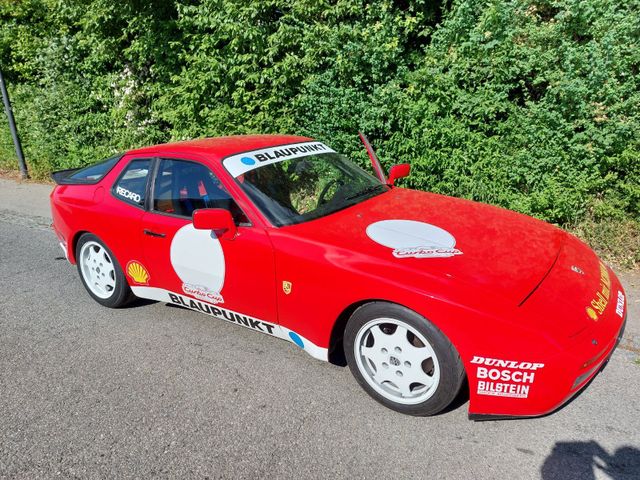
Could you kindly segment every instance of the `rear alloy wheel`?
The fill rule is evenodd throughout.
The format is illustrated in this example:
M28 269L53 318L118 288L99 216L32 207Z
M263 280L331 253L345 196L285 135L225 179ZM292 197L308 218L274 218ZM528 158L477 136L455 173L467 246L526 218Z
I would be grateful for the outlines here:
M76 247L76 260L79 273L85 287L89 293L98 303L111 308L115 308L125 305L133 295L122 270L109 249L95 235L86 233L81 236Z
M347 325L344 338L345 352L349 366L355 378L372 397L389 408L411 415L432 415L447 407L459 392L464 376L463 365L454 347L439 329L418 314L399 305L376 302L364 306L355 311Z

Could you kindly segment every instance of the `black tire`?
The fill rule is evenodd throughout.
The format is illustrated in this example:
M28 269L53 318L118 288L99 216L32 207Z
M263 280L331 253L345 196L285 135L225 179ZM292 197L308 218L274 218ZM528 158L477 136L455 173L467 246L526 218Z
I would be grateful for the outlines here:
M456 349L443 333L434 325L422 316L400 305L384 302L372 302L358 308L352 315L346 325L343 340L346 359L352 374L365 391L376 400L390 409L409 415L426 416L437 414L447 407L458 395L465 376L464 366ZM408 360L414 359L406 356L414 352L422 353L411 348L425 347L424 343L412 330L423 337L428 343L432 351L424 361L416 362L413 366ZM378 349L378 345L389 345L404 336L409 344L404 353L388 353L384 348ZM396 384L393 379L380 382L376 380L378 373L387 376L397 374L401 383L404 375L406 396ZM416 373L420 375L424 374L431 377L432 385L408 382L415 377ZM399 325L409 329L407 335L400 329L398 337L392 337ZM377 356L375 362L365 351L372 352ZM375 338L372 330L377 326L380 330ZM387 362L377 362L382 358L389 358ZM387 323L383 320L390 320L395 323ZM417 402L410 405L404 402ZM380 336L387 333L388 338Z
M108 247L96 236L90 233L84 233L79 239L76 246L76 262L79 275L82 282L86 290L95 301L106 307L113 308L118 308L124 306L131 301L134 297L123 271L116 258ZM108 266L112 266L114 285L110 290L106 291L106 298L97 295L88 284L88 280L85 276L83 269L81 255L83 247L88 244L88 250L93 245L98 245L103 248L106 254L103 258ZM110 265L107 260L110 260Z

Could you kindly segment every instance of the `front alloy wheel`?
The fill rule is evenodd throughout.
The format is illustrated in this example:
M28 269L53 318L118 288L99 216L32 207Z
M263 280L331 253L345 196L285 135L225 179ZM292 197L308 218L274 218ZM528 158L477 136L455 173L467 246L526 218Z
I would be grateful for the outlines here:
M433 415L448 406L458 393L464 377L463 365L454 347L439 329L418 314L399 305L380 302L375 302L363 306L354 312L346 327L344 336L345 354L352 373L364 389L376 400L394 410L413 415Z

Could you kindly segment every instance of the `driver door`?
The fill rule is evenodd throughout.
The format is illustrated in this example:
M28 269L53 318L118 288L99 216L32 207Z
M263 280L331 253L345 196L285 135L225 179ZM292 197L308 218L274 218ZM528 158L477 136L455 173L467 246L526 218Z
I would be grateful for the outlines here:
M207 166L197 161L168 158L161 158L158 163L152 183L149 208L142 218L143 255L149 274L148 286L155 289L150 293L176 304L204 312L267 333L272 333L277 319L274 264L274 254L270 240L262 228L253 227L219 180ZM232 239L219 239L214 231L196 230L191 221L193 211L202 208L223 208L230 211L238 227L237 235ZM247 315L264 322L251 322Z

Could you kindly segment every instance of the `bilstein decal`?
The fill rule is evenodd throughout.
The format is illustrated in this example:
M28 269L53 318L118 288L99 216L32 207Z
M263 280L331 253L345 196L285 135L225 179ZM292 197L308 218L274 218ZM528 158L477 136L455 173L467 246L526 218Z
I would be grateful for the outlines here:
M237 177L247 172L260 167L266 165L305 156L327 153L336 153L332 149L320 142L312 142L314 141L267 148L230 156L223 161L225 167L233 177Z
M482 395L497 396L517 398L528 398L530 386L534 383L536 371L545 367L543 363L523 362L482 357L483 356L474 356L470 363L477 365L476 376L478 380L477 394Z
M611 290L611 280L606 266L601 261L600 266L600 281L599 290L596 292L594 297L586 308L587 315L594 321L598 321L600 316L604 313L609 301Z
M191 223L178 230L172 240L170 251L170 259L172 267L182 282L183 293L214 304L225 303L221 293L224 284L225 272L225 263L224 254L219 241L214 232L205 230L196 230Z
M369 225L366 230L367 235L375 242L392 249L393 256L397 258L443 258L461 255L463 252L456 248L456 240L449 232L439 227L423 222L397 219L380 221Z
M127 274L135 284L142 285L148 285L149 283L150 276L146 268L139 262L135 260L132 260L127 263L125 270Z

